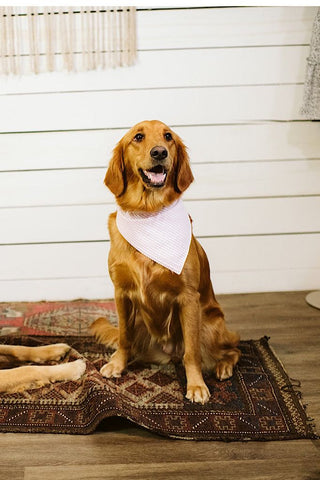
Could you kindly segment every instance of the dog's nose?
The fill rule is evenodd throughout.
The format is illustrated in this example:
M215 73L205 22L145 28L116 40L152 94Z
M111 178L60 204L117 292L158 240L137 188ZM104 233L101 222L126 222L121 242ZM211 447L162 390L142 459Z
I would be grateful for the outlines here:
M163 160L167 157L168 153L167 149L164 147L160 146L156 146L152 148L150 152L150 156L154 159L158 161L162 161Z

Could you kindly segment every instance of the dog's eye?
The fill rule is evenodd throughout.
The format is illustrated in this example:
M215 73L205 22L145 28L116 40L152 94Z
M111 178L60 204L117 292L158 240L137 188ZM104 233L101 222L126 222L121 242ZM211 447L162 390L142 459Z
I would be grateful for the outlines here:
M167 132L164 136L167 141L171 141L172 139L172 137L171 133Z
M143 140L144 136L143 134L139 133L137 133L134 138L135 141L140 142Z

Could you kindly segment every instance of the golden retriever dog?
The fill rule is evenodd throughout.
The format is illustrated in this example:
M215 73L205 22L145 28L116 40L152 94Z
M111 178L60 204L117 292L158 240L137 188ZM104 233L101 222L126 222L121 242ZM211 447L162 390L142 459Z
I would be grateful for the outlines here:
M41 364L52 361L57 362L63 358L71 348L67 345L62 343L45 346L30 347L26 346L0 345L0 392L5 393L10 393L19 392L27 389L38 388L48 384L60 381L65 381L78 380L84 373L86 366L85 362L81 359L72 362L55 365L32 365L16 366L25 363L36 363Z
M119 327L112 326L107 319L99 318L91 325L91 330L99 342L116 348L109 362L102 367L101 374L107 378L120 376L129 362L166 363L173 359L182 359L187 379L186 398L193 402L204 404L210 399L210 393L203 379L202 371L213 371L220 381L232 376L234 367L238 361L240 354L238 349L239 335L227 330L223 313L215 297L211 282L208 259L202 247L191 233L185 261L181 273L176 273L142 253L124 238L117 225L117 216L121 214L131 217L146 218L149 223L156 216L180 201L180 197L192 182L193 178L186 149L181 139L164 123L155 120L141 122L129 130L116 146L105 177L105 184L115 196L119 211L109 216L109 228L111 244L108 263L110 275L115 287L115 299L119 322ZM157 246L169 254L169 243L163 237ZM191 232L191 221L187 214L187 221ZM181 234L177 226L176 235Z

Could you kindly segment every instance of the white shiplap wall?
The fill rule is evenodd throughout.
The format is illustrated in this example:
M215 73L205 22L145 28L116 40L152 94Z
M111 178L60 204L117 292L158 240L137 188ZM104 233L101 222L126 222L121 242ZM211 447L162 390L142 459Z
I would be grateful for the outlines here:
M306 289L320 288L320 127L318 122L306 122L299 113L302 102L304 77L315 7L251 7L247 8L215 8L138 10L138 63L132 68L77 74L47 74L0 80L0 301L113 297L113 289L107 273L108 235L106 225L108 213L114 210L113 198L102 183L111 150L116 142L131 125L144 119L158 118L172 126L188 145L196 181L184 197L194 221L194 229L210 258L215 289L218 293Z

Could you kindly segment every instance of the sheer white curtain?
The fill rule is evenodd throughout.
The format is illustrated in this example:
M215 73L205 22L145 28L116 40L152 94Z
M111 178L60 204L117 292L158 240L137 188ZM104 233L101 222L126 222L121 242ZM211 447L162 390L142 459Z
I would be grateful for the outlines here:
M39 6L31 7L20 7L0 6L0 74L5 75L13 74L38 73L50 71L83 71L118 67L132 65L136 58L136 23L134 7L43 7Z
M314 21L312 35L310 45L310 53L307 62L307 68L305 84L304 98L302 110L302 114L309 120L320 120L320 9L319 7L316 17ZM320 309L320 290L309 293L306 298L307 303L316 308Z
M302 113L307 119L314 120L320 120L320 9L319 7L316 17L314 21L312 35L310 45L310 53L307 59L307 65L303 105L302 109Z

